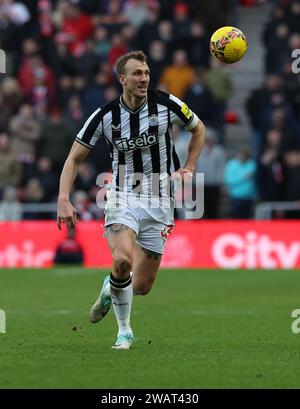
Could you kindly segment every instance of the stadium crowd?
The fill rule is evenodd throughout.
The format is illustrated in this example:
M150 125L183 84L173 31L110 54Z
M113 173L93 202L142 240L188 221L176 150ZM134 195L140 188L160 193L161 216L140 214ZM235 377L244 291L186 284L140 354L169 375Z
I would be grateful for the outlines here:
M263 40L265 51L265 81L262 87L253 91L247 102L247 109L253 129L253 156L257 164L257 172L256 179L259 197L263 201L295 201L300 200L300 76L296 59L292 54L294 49L300 53L300 2L296 0L286 1L287 0L275 1L271 18L263 32Z
M225 118L226 104L233 91L229 77L218 62L210 57L208 44L210 36L215 29L230 22L237 2L232 0L207 2L199 1L131 0L26 0L22 1L0 0L0 48L6 51L6 74L0 76L0 220L54 218L54 213L22 212L21 204L56 203L59 174L76 134L93 111L119 96L120 88L114 74L114 65L118 57L130 50L141 49L148 54L151 73L151 85L171 93L184 100L208 127L207 139L197 171L205 171L205 218L221 218L219 203L223 185L227 186L233 204L232 217L250 217L254 200L300 200L300 85L299 76L292 72L291 49L300 48L300 3L296 1L277 1L270 21L265 28L263 40L266 48L266 81L262 88L254 91L247 102L247 108L253 127L253 153L243 150L233 159L226 157ZM87 161L80 166L73 194L73 201L81 220L90 220L103 216L96 204L96 178L98 174L111 171L109 148L104 139L99 141ZM174 130L179 158L184 160L188 134L180 128Z

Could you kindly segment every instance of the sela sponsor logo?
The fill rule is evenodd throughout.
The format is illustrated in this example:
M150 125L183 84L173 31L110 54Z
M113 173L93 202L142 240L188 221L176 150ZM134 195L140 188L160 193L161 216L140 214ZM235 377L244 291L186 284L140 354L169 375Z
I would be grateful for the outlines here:
M54 255L54 251L46 249L41 251L36 251L34 242L29 240L25 240L18 246L14 244L8 244L5 248L0 250L0 267L42 267L48 265L52 262Z
M298 258L300 257L300 241L294 241L287 243L281 240L273 240L268 234L259 234L253 231L249 231L244 235L233 233L228 233L220 235L214 242L212 246L212 258L219 267L226 268L270 268L292 268L296 267Z
M150 134L142 133L141 135L133 139L133 138L129 139L123 138L116 138L115 137L114 142L116 146L119 151L127 151L134 150L138 148L142 148L154 145L158 142L158 139L157 134Z

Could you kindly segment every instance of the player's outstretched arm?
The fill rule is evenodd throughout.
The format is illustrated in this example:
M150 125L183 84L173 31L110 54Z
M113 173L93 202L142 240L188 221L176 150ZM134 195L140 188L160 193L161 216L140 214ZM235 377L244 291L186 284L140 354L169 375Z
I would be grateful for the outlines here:
M186 176L190 175L191 178L195 170L197 161L198 159L205 141L205 126L200 119L197 124L194 128L190 129L191 137L188 147L188 157L183 167L177 170L174 174L175 178L179 178L183 180Z
M58 200L57 219L57 226L61 231L61 224L65 223L68 228L74 227L77 221L77 216L76 209L72 205L70 201L70 195L71 189L78 172L78 168L80 163L86 158L90 151L90 150L79 143L75 141L66 160L61 174Z

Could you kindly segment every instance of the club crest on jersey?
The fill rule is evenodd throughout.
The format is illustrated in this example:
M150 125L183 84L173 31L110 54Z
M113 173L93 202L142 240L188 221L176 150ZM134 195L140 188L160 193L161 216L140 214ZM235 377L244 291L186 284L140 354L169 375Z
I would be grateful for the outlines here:
M136 149L141 148L148 147L154 145L158 142L158 139L157 134L150 134L142 133L142 134L135 138L129 138L131 139L123 138L114 138L113 141L118 150L123 152L128 151L132 151Z
M148 117L149 125L150 126L158 126L159 124L158 116L155 114L153 114Z

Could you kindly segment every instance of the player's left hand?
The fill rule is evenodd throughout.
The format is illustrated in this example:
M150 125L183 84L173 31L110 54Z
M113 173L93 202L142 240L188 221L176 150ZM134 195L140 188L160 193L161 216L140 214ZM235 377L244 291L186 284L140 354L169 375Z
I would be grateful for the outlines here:
M173 173L172 178L174 180L180 182L178 181L182 181L186 183L191 183L193 175L193 171L191 169L185 168L180 168L175 172Z
M57 220L57 225L59 229L60 231L61 229L61 225L65 222L67 229L74 228L77 222L77 214L76 210L68 200L63 200L65 201L58 201Z

